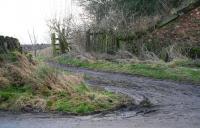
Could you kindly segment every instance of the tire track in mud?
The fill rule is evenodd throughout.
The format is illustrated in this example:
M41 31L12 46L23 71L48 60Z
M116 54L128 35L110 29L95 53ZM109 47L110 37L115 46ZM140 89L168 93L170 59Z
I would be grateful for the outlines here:
M139 97L135 99L140 101L145 97L151 100L152 103L156 105L163 106L172 106L181 105L185 106L190 105L191 107L187 106L190 108L194 105L200 108L200 103L199 103L195 101L200 101L200 86L196 85L192 85L175 82L162 80L157 80L144 77L135 77L135 76L118 73L100 72L82 68L74 67L67 67L64 65L52 63L49 63L59 68L80 74L81 73L86 75L90 77L89 78L88 82L92 84L98 85L110 90L114 90L118 92L124 93L132 97ZM178 108L173 108L176 109L180 109Z
M89 78L88 82L92 85L100 86L103 87L108 90L125 94L135 99L138 105L141 101L147 98L149 100L156 106L157 106L156 109L158 109L158 113L167 115L171 117L174 116L174 118L188 118L183 116L188 116L194 114L199 114L199 118L200 116L200 86L196 85L192 85L181 83L164 80L157 80L144 77L139 77L131 75L124 74L118 73L100 72L82 68L74 67L66 67L65 65L57 64L53 63L59 68L65 69L67 70L78 74L82 73L89 77ZM187 112L191 112L190 114Z
M140 128L200 128L200 86L181 83L163 80L157 80L144 77L140 77L124 74L118 73L100 72L82 68L72 67L51 62L49 62L49 65L52 66L75 73L84 74L88 77L87 81L91 86L95 86L102 87L106 89L111 91L125 94L133 98L137 104L138 104L145 99L148 99L155 106L149 109L131 108L127 110L120 110L112 113L100 114L82 117L60 117L44 115L40 115L39 118L35 118L35 116L31 115L23 117L23 115L19 116L7 115L1 116L2 115L0 112L0 128L4 128L1 126L20 126L16 124L20 124L21 128L25 128L28 122L33 124L34 122L39 121L38 127L47 128L67 127L74 128L120 128L122 127L127 128L131 128L135 127ZM40 117L47 117L44 119ZM16 128L14 127L8 127L11 128Z

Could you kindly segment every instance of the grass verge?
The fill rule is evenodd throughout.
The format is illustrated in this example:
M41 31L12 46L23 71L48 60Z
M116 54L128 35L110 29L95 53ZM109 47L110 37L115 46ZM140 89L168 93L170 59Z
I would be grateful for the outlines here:
M93 62L87 61L83 61L65 56L60 56L53 59L53 60L61 64L65 64L70 65L87 68L97 70L127 73L136 75L140 75L159 79L169 79L179 81L186 81L196 83L200 83L200 64L198 61L190 60L176 60L172 62L168 63L161 62L149 63L145 63L141 62L130 64L132 63L120 63L105 61L97 61Z
M32 88L27 86L20 87L10 86L6 88L0 90L0 109L3 110L21 112L58 112L75 114L82 115L87 114L96 113L109 110L116 109L122 106L127 104L126 98L123 98L123 96L115 94L110 92L102 91L97 91L90 89L87 85L81 84L82 85L77 85L74 89L76 94L72 95L70 95L65 91L61 91L57 93L45 92L47 93L40 94L36 94L36 92L33 92Z
M16 53L16 57L12 63L4 61L0 63L0 110L16 111L31 112L61 112L77 114L81 115L99 112L114 109L127 104L128 100L124 96L105 91L101 91L92 89L86 84L81 76L76 76L72 74L64 72L54 69L43 63L33 63L29 61L26 57L20 54Z

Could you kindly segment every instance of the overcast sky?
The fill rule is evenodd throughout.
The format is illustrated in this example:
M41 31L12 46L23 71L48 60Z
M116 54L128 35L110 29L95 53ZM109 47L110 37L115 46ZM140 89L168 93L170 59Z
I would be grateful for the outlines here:
M78 16L79 14L82 10L73 4L72 9L71 8L71 0L1 0L0 3L0 35L8 36L12 36L17 38L19 39L21 43L26 44L30 43L29 37L28 34L28 30L30 33L34 30L38 39L39 44L40 43L46 43L48 39L48 33L47 20L56 15L59 16L64 16L65 14L65 7L66 9L66 15L71 13L71 11L74 15Z

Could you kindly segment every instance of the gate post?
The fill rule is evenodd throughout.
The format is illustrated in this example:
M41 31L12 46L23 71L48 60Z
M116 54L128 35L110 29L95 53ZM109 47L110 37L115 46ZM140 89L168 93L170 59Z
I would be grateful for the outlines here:
M55 33L52 33L51 36L51 43L53 52L53 56L56 56L57 53L56 48L56 37Z

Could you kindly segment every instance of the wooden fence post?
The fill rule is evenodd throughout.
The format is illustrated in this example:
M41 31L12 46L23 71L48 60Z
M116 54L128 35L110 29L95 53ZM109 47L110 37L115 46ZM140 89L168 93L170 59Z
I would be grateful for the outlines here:
M56 44L56 37L55 33L52 33L51 36L51 42L53 53L54 57L55 56L57 55Z

